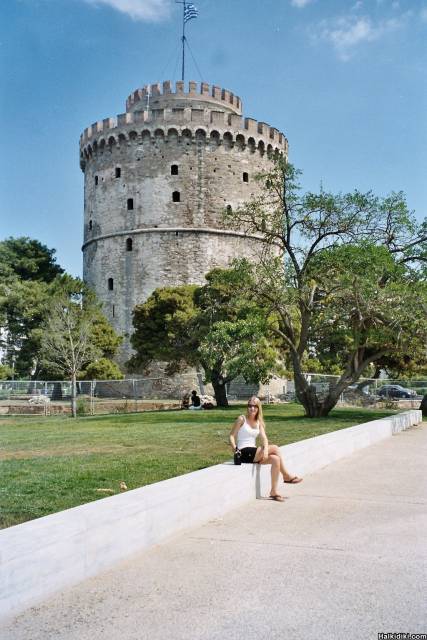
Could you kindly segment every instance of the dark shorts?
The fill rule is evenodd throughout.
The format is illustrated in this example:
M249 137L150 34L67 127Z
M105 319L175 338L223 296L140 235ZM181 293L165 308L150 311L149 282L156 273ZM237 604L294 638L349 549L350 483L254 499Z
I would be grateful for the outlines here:
M257 447L246 447L242 449L241 450L241 462L244 463L253 463L257 451Z

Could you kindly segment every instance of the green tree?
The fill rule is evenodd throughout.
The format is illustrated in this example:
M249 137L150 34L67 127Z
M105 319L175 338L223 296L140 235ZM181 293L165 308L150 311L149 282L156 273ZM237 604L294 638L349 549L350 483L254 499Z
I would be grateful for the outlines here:
M49 286L58 275L63 274L63 270L56 262L54 249L49 249L38 241L25 237L9 238L0 242L0 325L2 337L2 345L6 353L4 362L13 369L13 374L18 377L37 376L39 372L38 359L37 355L40 337L38 329L44 318L50 294Z
M8 380L12 378L13 372L11 368L7 365L0 364L0 380Z
M57 371L62 375L71 380L71 401L72 415L76 418L76 382L79 372L86 367L93 366L102 357L102 350L98 345L94 330L94 325L99 318L100 310L93 297L88 293L84 296L80 293L68 292L64 291L53 299L50 306L49 315L42 332L41 341L41 350L44 366Z
M84 369L80 371L78 377L82 380L121 380L124 376L118 365L110 359L101 356L99 359L93 361L86 365Z
M108 320L103 313L100 305L98 308L98 312L94 317L92 332L92 338L96 347L98 347L102 354L102 358L111 362L116 355L123 340L122 336L118 335ZM116 364L112 363L115 367L110 367L111 371L116 371L119 375L120 370Z
M146 368L152 361L163 361L169 363L165 371L171 375L188 366L203 367L206 382L212 382L217 406L227 406L226 384L239 375L252 382L267 381L273 370L277 369L277 353L264 337L267 330L265 316L252 302L240 303L235 291L223 277L221 270L215 270L207 276L208 284L203 287L188 285L173 288L169 287L155 290L145 303L136 307L133 320L135 331L131 339L136 352L129 364L131 369Z
M15 276L11 276L7 280L0 284L0 320L3 331L2 345L5 350L4 362L13 369L15 376L19 377L38 376L40 372L40 366L38 353L40 345L40 327L46 316L50 297L50 284L38 281L25 281Z
M123 338L117 334L103 313L94 293L82 280L66 274L56 278L50 286L51 296L43 325L39 330L39 346L41 376L45 379L60 378L64 376L71 377L75 363L79 364L74 374L80 379L85 379L85 373L91 379L97 371L97 378L119 379L123 376L117 364L112 361L121 345ZM44 352L47 342L47 327L51 326L53 308L56 326L55 343L61 346L62 352L66 351L64 344L61 340L61 333L67 338L66 342L70 350L67 356L69 363L73 361L73 367L66 370L62 364L58 364L60 358L53 358L52 354L54 350L52 344L48 356ZM78 354L77 342L81 342L81 358ZM70 326L73 326L78 338L72 336ZM68 322L73 322L69 327ZM76 353L72 352L75 347Z
M133 323L135 331L131 337L131 343L136 352L129 362L130 370L145 369L154 361L168 362L166 372L169 376L179 371L187 365L193 366L197 365L196 349L198 345L197 337L192 330L197 313L194 301L194 293L197 287L189 284L178 287L157 288L144 303L135 307L133 315Z
M48 283L53 281L57 275L61 275L64 271L56 262L54 255L57 251L54 249L50 249L37 240L26 237L15 238L11 237L0 242L0 277L9 276L13 274L24 281L38 281Z
M63 274L63 269L56 264L54 256L55 250L49 249L37 241L26 238L10 238L0 243L0 326L1 346L5 351L4 363L12 369L12 375L21 378L54 378L62 375L57 367L48 366L41 356L41 346L42 328L50 314L52 300L59 296L87 296L92 299L93 295L80 279ZM117 351L122 339L115 332L98 306L98 310L93 319L93 340L103 358L112 359ZM116 370L116 366L110 363L109 371Z
M426 226L418 225L408 208L402 193L394 193L382 200L369 193L334 194L325 192L301 194L298 182L299 172L279 155L271 172L260 175L263 187L261 196L236 211L224 215L230 226L261 235L265 242L266 250L257 267L244 262L236 266L242 286L252 296L256 295L261 305L277 318L277 325L273 329L288 351L293 371L297 398L303 405L308 416L326 416L335 405L341 393L350 385L356 382L366 369L385 358L424 345L424 355L427 334L426 289L423 268L426 252ZM307 358L315 358L321 363L336 366L341 374L329 386L328 392L320 394L302 372Z

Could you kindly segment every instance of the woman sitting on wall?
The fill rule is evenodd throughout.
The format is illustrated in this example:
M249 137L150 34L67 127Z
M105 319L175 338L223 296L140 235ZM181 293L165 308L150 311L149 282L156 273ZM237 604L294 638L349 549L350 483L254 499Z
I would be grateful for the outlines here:
M274 445L269 445L265 430L265 424L263 419L262 406L260 400L256 397L251 397L248 402L246 416L242 415L238 417L231 431L229 439L234 453L236 464L245 463L271 464L271 485L270 498L283 503L284 497L278 493L278 483L279 475L281 474L285 483L296 484L303 480L297 476L291 476L284 466L284 462L278 446ZM256 440L259 435L263 446L256 446Z

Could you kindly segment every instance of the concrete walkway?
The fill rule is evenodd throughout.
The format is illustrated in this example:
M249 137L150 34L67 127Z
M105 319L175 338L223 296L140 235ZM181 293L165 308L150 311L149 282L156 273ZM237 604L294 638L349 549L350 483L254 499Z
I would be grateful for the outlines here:
M219 520L213 521L133 558L115 569L57 596L16 618L0 630L1 640L223 640L281 639L286 640L377 640L379 633L427 633L427 465L427 425L423 424L370 447L305 478L304 482L297 486L284 485L282 492L290 498L281 504L266 500L257 500Z

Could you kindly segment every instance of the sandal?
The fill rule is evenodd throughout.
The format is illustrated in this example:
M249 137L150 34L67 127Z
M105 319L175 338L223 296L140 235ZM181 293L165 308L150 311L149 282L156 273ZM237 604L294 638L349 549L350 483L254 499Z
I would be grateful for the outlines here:
M282 495L278 494L274 494L276 495L270 495L269 498L276 501L280 502L284 502L285 500L285 499Z
M301 482L303 479L297 476L293 476L295 477L292 477L288 480L284 480L284 483L296 484Z

